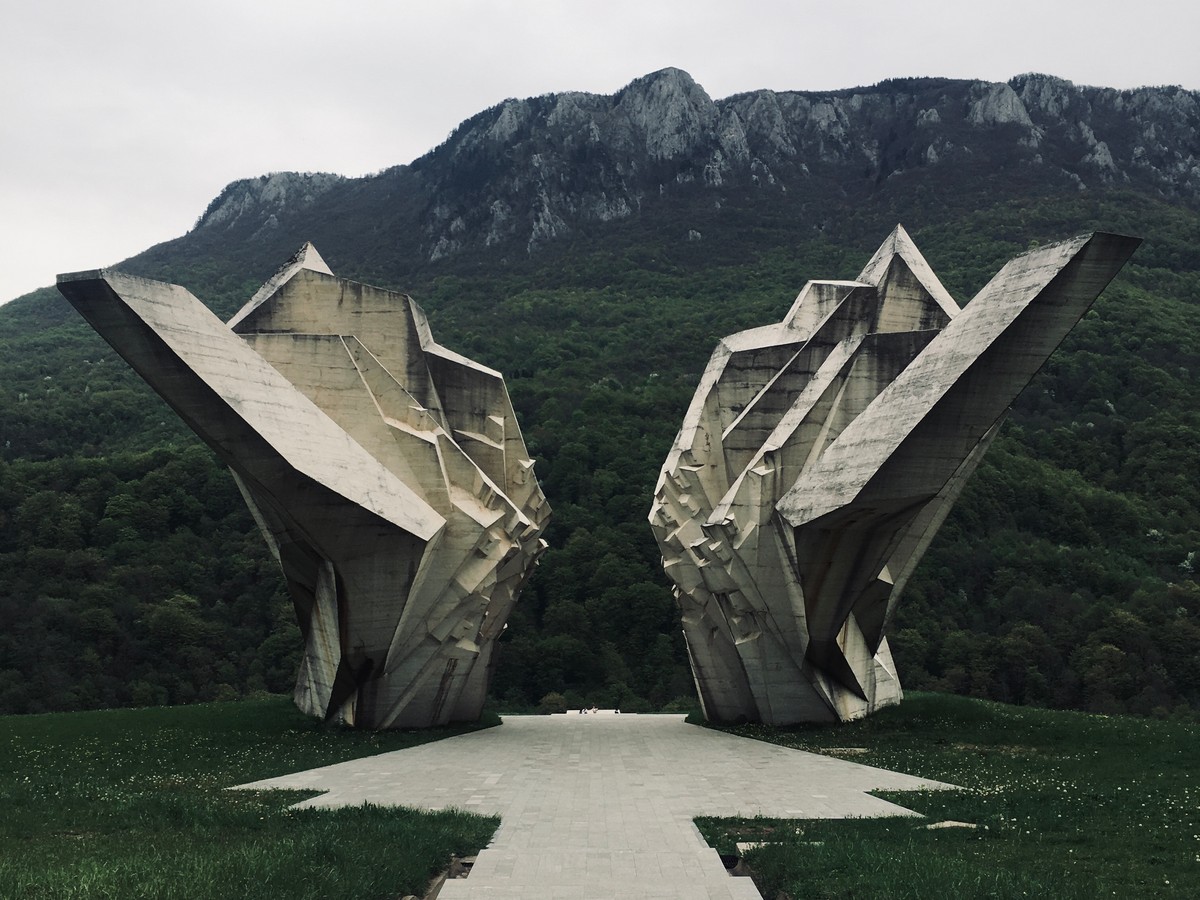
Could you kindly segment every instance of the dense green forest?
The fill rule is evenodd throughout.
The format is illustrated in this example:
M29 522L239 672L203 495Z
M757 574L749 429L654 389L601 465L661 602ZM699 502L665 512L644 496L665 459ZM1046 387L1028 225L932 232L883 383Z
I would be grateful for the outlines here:
M578 702L635 710L688 705L693 691L669 588L646 519L654 482L708 355L722 334L777 320L809 278L853 278L896 221L902 221L959 303L966 302L1007 259L1031 246L1097 227L1141 235L1145 244L1026 391L911 583L894 629L893 650L904 685L1044 706L1189 717L1200 715L1200 334L1200 219L1193 210L1140 193L1030 192L997 203L995 186L939 196L918 185L884 188L833 215L817 231L780 198L727 203L719 218L681 196L620 224L596 225L529 257L466 255L437 267L397 271L383 246L326 255L337 274L408 291L423 305L438 341L504 372L553 512L548 551L511 618L493 688L496 706L533 709L551 691ZM53 291L41 291L0 307L0 712L22 712L182 702L290 689L301 641L280 578L229 476L171 413ZM265 260L241 247L187 251L163 245L125 263L126 270L184 284L222 315L235 310L284 257ZM705 239L683 238L694 224Z

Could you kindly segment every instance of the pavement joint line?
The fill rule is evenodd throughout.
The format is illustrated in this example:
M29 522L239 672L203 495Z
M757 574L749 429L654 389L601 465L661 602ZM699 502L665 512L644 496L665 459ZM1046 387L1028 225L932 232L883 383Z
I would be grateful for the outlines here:
M501 825L467 877L445 882L438 900L493 898L600 900L695 898L746 900L761 898L750 879L730 877L692 822L696 816L803 818L917 816L912 811L866 793L875 790L911 791L954 788L947 784L688 725L682 715L505 716L500 726L431 743L237 786L246 789L305 789L325 792L295 806L328 808L365 803L435 809L456 807L501 818Z

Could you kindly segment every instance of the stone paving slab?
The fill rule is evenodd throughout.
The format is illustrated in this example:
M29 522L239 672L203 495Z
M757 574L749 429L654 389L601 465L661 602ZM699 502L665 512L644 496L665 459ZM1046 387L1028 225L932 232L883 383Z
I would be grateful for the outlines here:
M951 785L742 738L686 724L680 715L507 716L501 726L416 747L243 785L247 789L287 788L326 791L297 806L332 807L366 803L436 809L452 807L501 817L501 825L467 878L446 882L438 900L493 898L692 900L748 900L760 897L749 878L729 878L715 852L703 841L692 820L698 815L830 818L916 815L909 810L867 794L867 790L941 790Z

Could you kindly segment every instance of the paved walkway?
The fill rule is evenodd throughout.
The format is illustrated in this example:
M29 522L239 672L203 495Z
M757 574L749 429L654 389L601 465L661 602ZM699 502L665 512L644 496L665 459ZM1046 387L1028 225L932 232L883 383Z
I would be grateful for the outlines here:
M244 788L296 788L328 791L298 805L324 807L373 803L436 809L451 807L501 816L501 825L466 879L447 881L438 899L517 898L524 900L760 900L750 879L728 877L717 854L702 840L691 819L699 815L723 815L826 818L914 815L911 811L863 793L869 790L916 790L946 788L950 785L754 741L683 723L683 716L595 715L508 717L501 726L430 744L248 784Z

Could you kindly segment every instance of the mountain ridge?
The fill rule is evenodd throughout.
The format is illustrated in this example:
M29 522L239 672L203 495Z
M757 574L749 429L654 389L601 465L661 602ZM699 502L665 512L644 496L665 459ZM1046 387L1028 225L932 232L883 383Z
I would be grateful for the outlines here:
M585 225L628 219L669 192L709 194L718 205L724 189L827 197L830 179L865 191L915 170L951 166L972 173L1016 172L1054 191L1127 186L1175 202L1200 203L1200 93L1173 87L1124 90L1080 87L1055 76L1025 73L1005 83L931 78L888 80L869 87L823 92L756 90L714 101L683 69L664 69L637 79L611 95L569 92L506 100L463 121L444 142L410 163L356 180L323 174L276 173L229 184L199 219L193 234L223 228L254 241L307 211L316 216L338 192L387 191L409 208L408 225L418 229L413 263L434 263L465 251L500 247L529 254Z
M390 258L385 270L360 274L404 286L471 262L512 265L547 251L576 253L599 234L643 219L652 230L665 203L686 209L669 218L694 218L674 238L703 241L705 225L735 209L750 217L762 204L816 233L838 225L840 206L886 201L896 211L887 228L900 218L919 228L909 212L949 181L963 211L1012 183L1011 192L1086 197L1118 189L1200 209L1200 92L1169 85L1121 89L1077 85L1057 76L1026 72L1005 82L933 77L891 78L872 85L826 91L757 89L715 100L683 69L667 68L637 78L615 93L560 92L502 101L462 121L445 140L413 161L356 178L327 172L271 172L230 182L213 198L187 233L161 242L117 265L155 278L164 273L173 259L188 258L194 266L211 257L259 282L270 273L262 260L284 258L309 239L343 269L364 243ZM864 248L878 235L861 235Z

